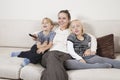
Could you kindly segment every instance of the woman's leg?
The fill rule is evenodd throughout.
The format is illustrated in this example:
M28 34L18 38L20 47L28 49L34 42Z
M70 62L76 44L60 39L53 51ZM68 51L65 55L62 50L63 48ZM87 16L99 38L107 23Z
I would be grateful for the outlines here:
M79 62L81 61L70 59L72 60L67 60L65 63L65 67L68 69L72 70L81 69L85 69L98 68L111 68L111 65L107 63L97 63L91 64L85 63Z
M70 55L67 54L59 51L49 51L45 53L42 58L42 65L47 68L43 71L41 78L41 80L68 80L68 76L66 71L64 67L64 61L66 61L66 60L71 58Z
M90 63L107 63L111 64L113 68L120 68L120 61L117 60L104 57L101 57L96 55L96 56L93 57L87 60L86 61Z

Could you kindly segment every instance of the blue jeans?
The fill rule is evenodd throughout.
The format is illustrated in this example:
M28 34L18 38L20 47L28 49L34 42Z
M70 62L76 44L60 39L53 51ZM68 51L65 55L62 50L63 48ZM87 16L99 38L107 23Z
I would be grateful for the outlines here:
M86 63L83 63L79 61L73 59L71 60L67 60L65 63L66 68L69 69L74 69L72 70L77 69L83 69L96 68L112 68L110 67L115 68L116 68L120 69L120 61L108 58L102 57L96 55L92 57L91 58L85 59Z

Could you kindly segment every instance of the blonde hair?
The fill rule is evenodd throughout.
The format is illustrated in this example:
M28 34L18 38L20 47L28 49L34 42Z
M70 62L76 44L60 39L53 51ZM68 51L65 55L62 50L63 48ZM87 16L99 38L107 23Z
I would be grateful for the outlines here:
M81 26L82 32L83 35L84 33L84 28L82 27L84 27L81 21L77 19L74 20L73 19L70 23L70 24L69 28L71 32L71 24L74 22L79 22Z
M54 25L53 21L49 18L46 17L42 19L42 24L44 21L45 20L53 26L54 26Z

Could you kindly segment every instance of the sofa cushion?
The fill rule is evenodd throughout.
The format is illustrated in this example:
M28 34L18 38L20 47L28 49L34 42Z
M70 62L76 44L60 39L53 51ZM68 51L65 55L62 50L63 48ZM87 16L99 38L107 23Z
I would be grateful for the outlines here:
M20 71L22 67L21 66L22 61L23 63L23 58L14 57L10 57L11 53L11 52L16 51L23 51L30 50L25 48L20 48L6 47L0 47L0 79L1 80L1 78L9 78L9 80L13 79L16 80L20 78Z
M17 58L12 58L8 57L10 58L6 57L8 58L2 57L0 57L0 78L6 78L15 79L19 79L20 78L19 73L20 75L21 63L23 60L24 59L19 58L15 57Z
M112 34L107 35L102 37L97 38L98 45L97 54L103 57L106 57L114 59L115 58L114 49L114 35Z
M40 64L31 64L31 63L27 65L21 69L21 71L20 78L24 80L40 80L41 74L44 69ZM26 74L27 74L27 75L26 76Z
M100 68L102 69L87 69L73 70L68 71L69 76L69 80L120 80L119 73L120 75L120 70L118 69L113 68L109 69L104 69Z

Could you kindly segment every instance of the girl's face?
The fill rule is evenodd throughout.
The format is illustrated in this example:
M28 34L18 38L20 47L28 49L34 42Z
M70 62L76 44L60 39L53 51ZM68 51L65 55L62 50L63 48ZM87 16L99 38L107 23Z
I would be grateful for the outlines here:
M82 35L83 31L83 28L80 22L79 21L75 21L73 22L72 22L70 26L72 33L74 33L76 35Z
M68 26L70 19L69 21L68 17L66 13L59 13L58 16L58 23L60 27L61 28L65 28L65 30Z
M53 26L52 25L48 20L44 19L42 23L42 30L45 31L50 31L51 30Z

